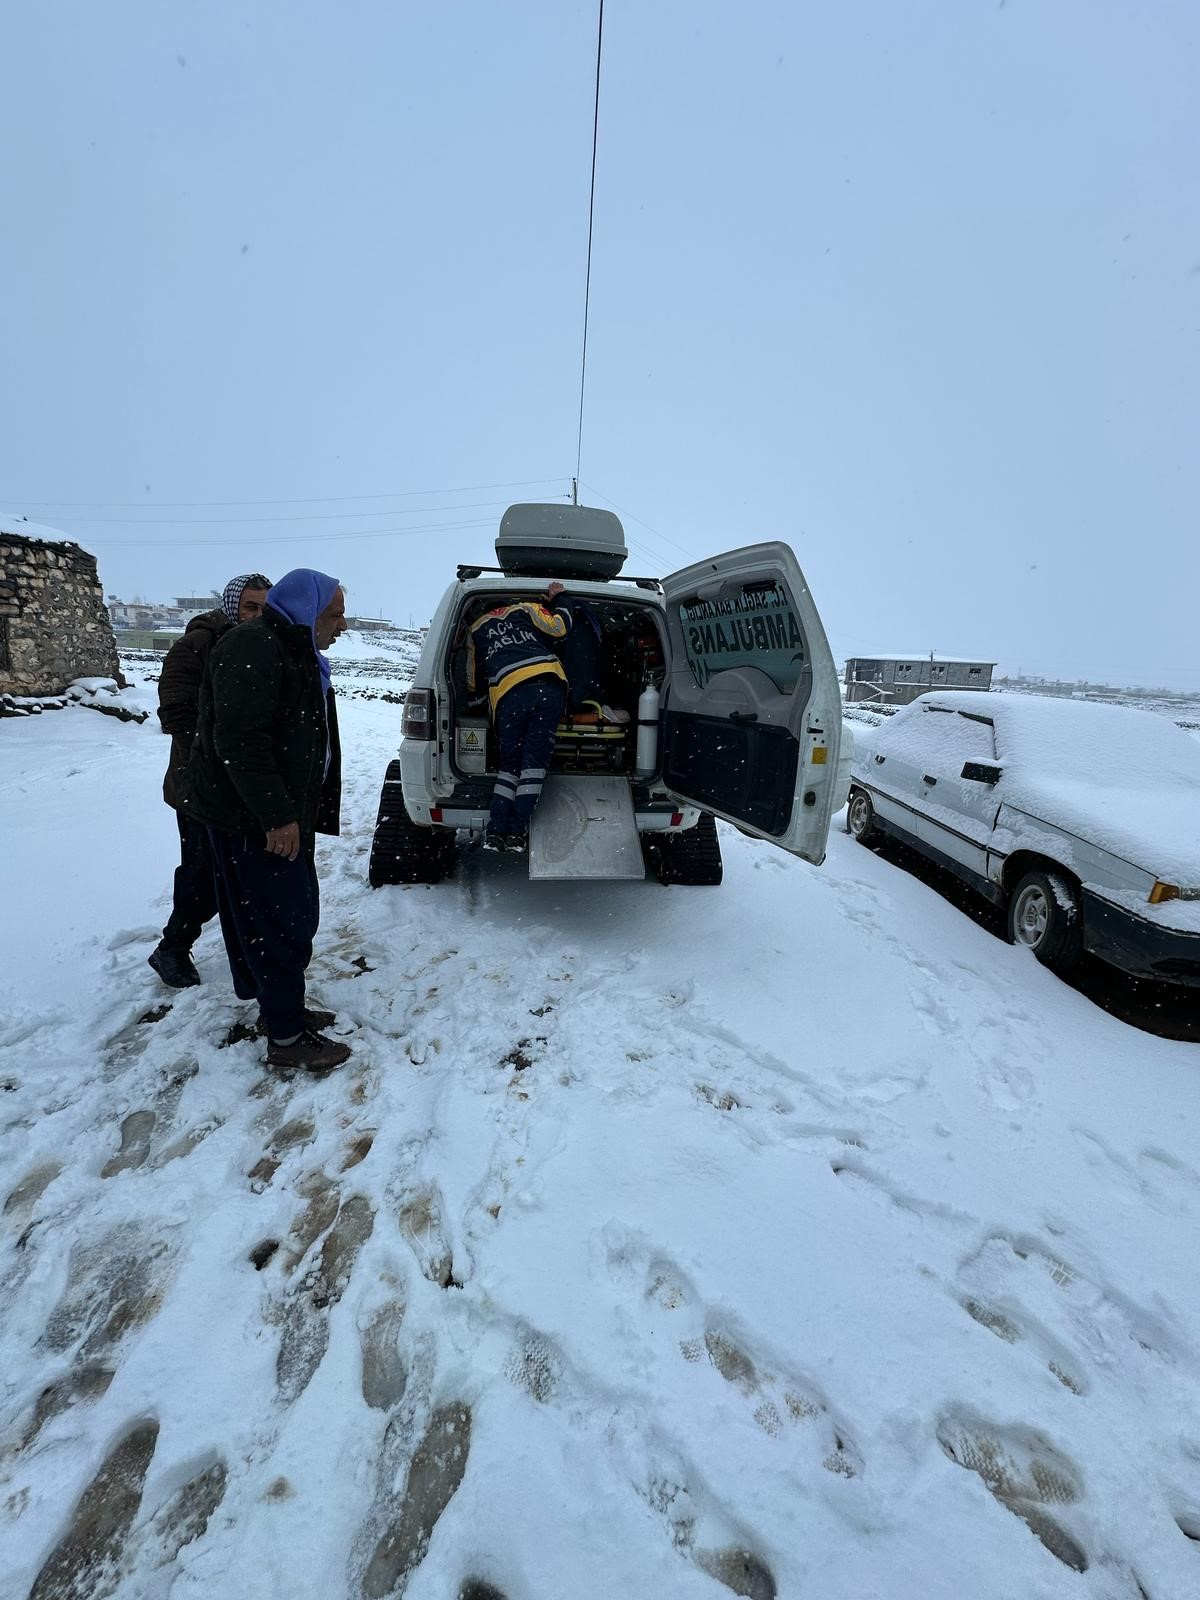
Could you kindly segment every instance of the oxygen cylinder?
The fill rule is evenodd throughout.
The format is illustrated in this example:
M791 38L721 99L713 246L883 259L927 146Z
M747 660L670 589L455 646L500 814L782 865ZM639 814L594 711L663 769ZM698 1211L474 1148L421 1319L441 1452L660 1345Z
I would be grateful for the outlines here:
M642 781L654 777L657 763L660 695L658 688L650 682L643 690L639 698L637 708L637 731L635 776Z

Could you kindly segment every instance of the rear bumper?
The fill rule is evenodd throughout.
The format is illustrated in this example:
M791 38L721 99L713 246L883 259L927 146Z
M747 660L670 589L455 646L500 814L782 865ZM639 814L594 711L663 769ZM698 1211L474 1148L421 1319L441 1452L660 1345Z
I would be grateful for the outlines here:
M1085 890L1083 894L1085 937L1087 948L1111 964L1132 975L1200 988L1200 934L1164 928Z
M460 805L431 808L427 806L406 806L412 820L419 825L439 826L452 829L466 829L480 834L485 830L490 810L464 807ZM700 814L698 810L690 808L686 810L640 810L635 813L635 823L639 833L666 831L682 832L696 824ZM674 817L680 817L682 821L674 822Z
M411 820L418 825L470 830L481 835L485 830L491 806L493 783L490 777L476 777L458 784L443 798L418 787L415 794L408 782L408 773L402 774L403 803ZM695 826L701 814L698 808L678 805L674 800L653 793L646 784L632 784L632 800L638 833L682 832Z

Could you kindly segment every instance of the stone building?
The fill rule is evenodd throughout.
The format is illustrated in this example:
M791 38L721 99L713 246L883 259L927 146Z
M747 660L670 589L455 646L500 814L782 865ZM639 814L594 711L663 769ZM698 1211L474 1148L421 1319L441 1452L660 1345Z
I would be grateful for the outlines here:
M44 537L10 531L12 525L0 524L0 692L20 696L59 695L72 681L85 677L107 677L122 683L113 632L98 577L96 559L75 543L51 536L51 530L38 530Z

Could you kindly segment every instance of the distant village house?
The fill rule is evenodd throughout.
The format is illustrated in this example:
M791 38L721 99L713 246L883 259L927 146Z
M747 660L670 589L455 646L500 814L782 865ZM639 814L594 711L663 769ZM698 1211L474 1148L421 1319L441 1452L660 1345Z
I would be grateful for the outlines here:
M994 663L948 656L933 652L922 655L881 655L846 659L844 702L878 701L894 705L904 705L933 689L990 690Z

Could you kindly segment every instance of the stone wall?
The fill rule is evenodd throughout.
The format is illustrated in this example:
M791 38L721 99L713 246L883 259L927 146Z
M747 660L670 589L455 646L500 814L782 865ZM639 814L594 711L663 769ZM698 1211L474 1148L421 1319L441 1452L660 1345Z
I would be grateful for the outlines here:
M96 559L73 543L43 541L0 530L0 691L16 695L52 695L61 693L74 679L105 676L122 682L112 628L97 573Z

